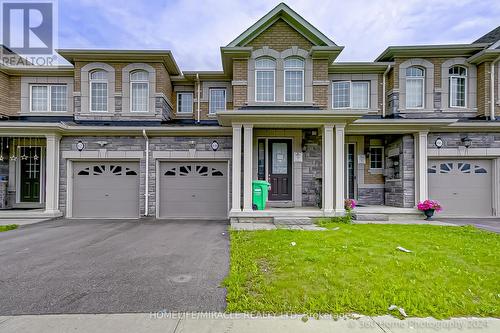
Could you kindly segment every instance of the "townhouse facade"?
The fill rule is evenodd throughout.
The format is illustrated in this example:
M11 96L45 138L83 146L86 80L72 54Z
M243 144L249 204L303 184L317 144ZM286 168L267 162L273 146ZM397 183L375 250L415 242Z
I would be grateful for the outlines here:
M57 50L71 64L66 66L30 68L0 67L0 216L18 213L75 218L203 218L262 219L282 215L315 217L343 215L345 198L355 198L362 207L395 208L414 213L417 202L430 198L442 202L445 216L500 216L500 89L500 27L469 44L388 47L374 62L336 62L343 49L283 3L279 5L221 49L222 71L181 71L170 51L118 50ZM268 180L271 184L267 210L253 210L252 180Z

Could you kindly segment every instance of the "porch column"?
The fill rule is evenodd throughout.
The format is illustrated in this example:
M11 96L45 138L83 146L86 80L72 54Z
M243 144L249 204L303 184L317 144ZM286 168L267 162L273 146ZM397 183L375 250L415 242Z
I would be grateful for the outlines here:
M243 198L243 211L249 212L252 211L252 171L252 157L253 151L252 147L253 139L253 124L243 124L244 138L244 152L243 150L244 158L244 182L243 189L244 193Z
M241 149L242 129L241 124L233 124L232 161L232 205L231 212L241 212Z
M322 206L325 214L333 214L334 210L334 166L333 154L334 146L333 138L334 126L331 124L325 124L323 128L323 166L324 170L323 177L323 199Z
M343 214L345 210L344 205L345 196L344 193L345 190L344 185L344 180L345 156L344 152L345 142L345 124L336 124L335 127L335 212L336 214L340 213Z
M45 191L45 211L52 213L59 212L59 153L60 141L61 137L57 134L50 134L46 136L46 168Z
M428 132L422 131L414 134L415 146L415 204L428 198L427 162L428 158L427 153L427 138Z

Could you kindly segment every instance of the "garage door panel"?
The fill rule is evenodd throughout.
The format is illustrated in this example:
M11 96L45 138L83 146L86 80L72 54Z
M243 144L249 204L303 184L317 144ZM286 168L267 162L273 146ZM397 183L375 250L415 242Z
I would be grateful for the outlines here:
M492 216L492 211L491 162L488 160L469 160L455 159L453 160L430 160L428 173L429 191L429 197L440 202L443 207L443 213L449 215L478 216Z
M73 176L74 181L73 192L73 217L135 218L139 217L139 164L136 162L120 162L75 162Z
M201 218L227 218L228 196L227 192L228 186L227 163L223 162L162 162L160 165L160 217Z

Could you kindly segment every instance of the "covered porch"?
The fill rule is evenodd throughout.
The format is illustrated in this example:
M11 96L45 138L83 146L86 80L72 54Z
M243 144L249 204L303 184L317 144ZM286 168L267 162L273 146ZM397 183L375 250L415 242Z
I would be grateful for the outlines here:
M345 182L345 150L345 127L365 113L353 112L345 113L314 110L305 111L273 110L258 110L254 111L228 111L219 113L219 122L224 126L231 126L233 133L232 177L230 218L325 217L344 214ZM272 185L266 210L255 210L252 204L252 180L267 180Z
M59 184L58 180L59 170L59 136L55 134L39 134L29 133L27 127L23 130L16 131L8 130L0 130L0 218L10 219L23 218L47 218L60 216L58 205Z

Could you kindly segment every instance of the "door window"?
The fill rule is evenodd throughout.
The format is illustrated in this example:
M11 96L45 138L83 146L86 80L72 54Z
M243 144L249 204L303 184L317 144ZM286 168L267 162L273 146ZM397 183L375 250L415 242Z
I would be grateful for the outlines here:
M278 142L280 143L273 143L272 150L272 174L288 174L288 165L287 158L288 160L287 151L287 143Z

